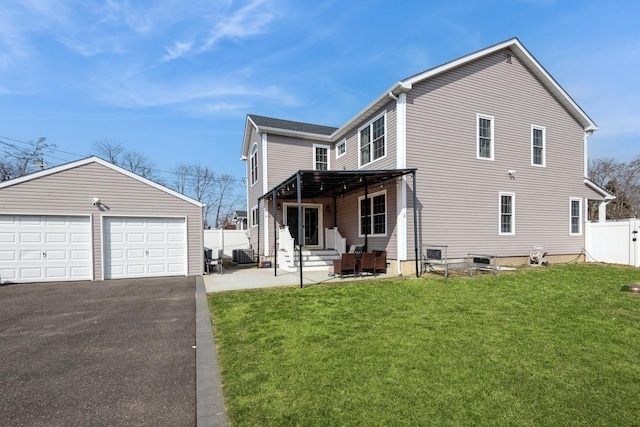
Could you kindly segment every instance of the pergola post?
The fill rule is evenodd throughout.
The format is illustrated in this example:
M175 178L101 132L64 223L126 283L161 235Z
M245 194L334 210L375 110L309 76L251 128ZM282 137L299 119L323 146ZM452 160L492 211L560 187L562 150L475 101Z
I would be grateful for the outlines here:
M364 245L363 252L368 252L368 237L369 231L373 226L371 219L371 204L369 203L368 192L368 185L365 177L364 182L364 187L365 193L364 200L367 207L365 217L366 221L370 226L365 229L365 241Z
M299 253L299 260L300 282L300 288L304 287L303 286L303 270L302 253L302 249L304 242L304 233L303 222L302 209L301 202L302 198L301 177L299 172L296 176L296 189L297 193L298 213L298 231Z
M260 234L261 229L260 224L261 226L260 216L261 218L260 211L260 204L261 200L262 200L264 204L264 199L258 199L258 205L256 209L256 217L258 229L257 232L257 251L258 255L257 259L257 263L256 267L260 269L260 238L261 232ZM253 221L253 217L252 215L252 219Z
M278 252L276 247L277 243L277 221L276 223L277 210L276 191L274 186L272 192L273 214L273 228L274 232L273 236L274 244L274 266L273 264L274 272L274 276L277 276L277 263L278 261L277 256Z

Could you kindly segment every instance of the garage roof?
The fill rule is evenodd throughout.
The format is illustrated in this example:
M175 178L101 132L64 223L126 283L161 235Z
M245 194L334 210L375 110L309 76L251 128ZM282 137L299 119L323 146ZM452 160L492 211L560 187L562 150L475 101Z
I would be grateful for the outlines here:
M28 181L40 178L89 164L96 163L148 185L199 207L205 206L204 204L184 195L148 179L106 161L96 156L91 156L86 158L47 169L2 182L0 182L0 190L12 186Z

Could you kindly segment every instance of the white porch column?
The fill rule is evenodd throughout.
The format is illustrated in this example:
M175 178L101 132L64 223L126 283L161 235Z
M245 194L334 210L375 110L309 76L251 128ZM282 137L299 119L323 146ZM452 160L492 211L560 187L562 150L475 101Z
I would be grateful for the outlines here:
M606 222L606 207L607 203L606 201L602 201L599 203L598 210L598 221L601 222Z
M592 131L585 131L584 134L583 141L584 147L583 151L584 159L584 177L588 179L588 137L594 132Z
M269 191L268 180L268 161L267 134L263 132L261 135L262 139L262 183L263 189L262 193L265 194ZM269 257L271 244L269 238L269 211L267 199L263 199L263 219L262 223L264 224L263 230L264 236L264 255Z
M397 189L397 223L396 227L397 261L397 272L401 274L401 261L407 260L407 219L406 221L407 190L406 177L403 176ZM406 133L406 93L402 92L398 96L396 112L396 145L397 149L396 160L396 168L401 169L406 168L407 163L406 152L407 148Z

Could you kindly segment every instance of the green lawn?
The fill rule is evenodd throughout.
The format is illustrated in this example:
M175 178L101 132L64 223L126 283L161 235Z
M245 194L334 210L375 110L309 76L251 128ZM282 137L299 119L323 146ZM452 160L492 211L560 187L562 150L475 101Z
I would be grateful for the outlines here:
M307 287L211 294L210 298L228 413L233 426L372 426L465 425L556 426L575 425L640 426L640 296L620 291L623 285L640 281L639 269L578 264L470 277L433 277L351 282Z

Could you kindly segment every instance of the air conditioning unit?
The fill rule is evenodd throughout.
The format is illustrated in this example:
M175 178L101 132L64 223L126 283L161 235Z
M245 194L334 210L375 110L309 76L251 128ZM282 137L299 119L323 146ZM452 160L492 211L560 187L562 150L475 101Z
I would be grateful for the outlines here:
M232 252L232 262L236 264L250 264L255 262L254 257L254 249L234 249Z

